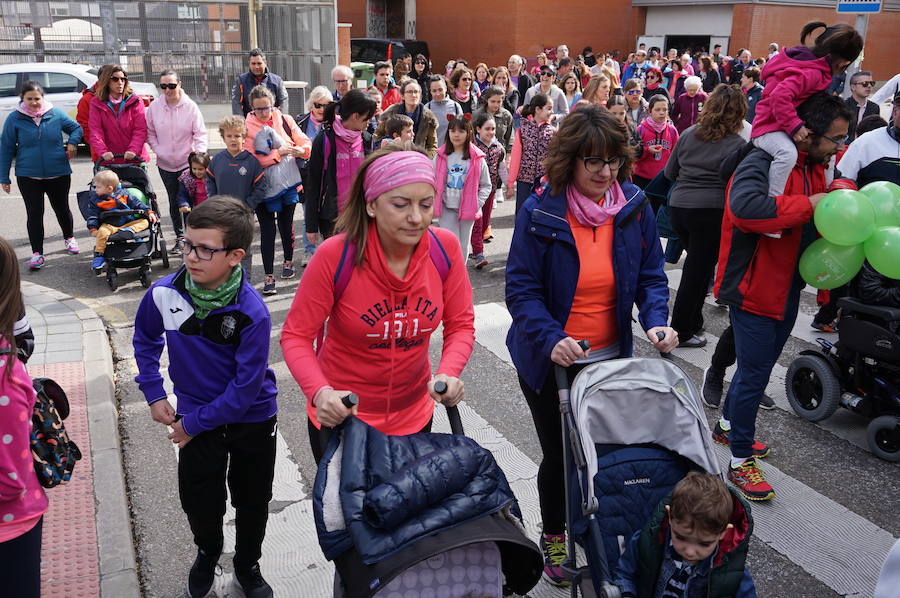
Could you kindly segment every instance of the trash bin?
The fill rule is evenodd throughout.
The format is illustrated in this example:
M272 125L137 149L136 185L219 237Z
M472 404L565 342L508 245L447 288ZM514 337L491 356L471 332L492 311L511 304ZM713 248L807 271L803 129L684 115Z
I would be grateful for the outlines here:
M291 116L306 113L306 88L309 82L303 81L284 81L285 88L288 94L289 110Z
M353 88L357 88L366 89L371 83L374 77L374 63L358 62L352 62L350 66L354 73Z

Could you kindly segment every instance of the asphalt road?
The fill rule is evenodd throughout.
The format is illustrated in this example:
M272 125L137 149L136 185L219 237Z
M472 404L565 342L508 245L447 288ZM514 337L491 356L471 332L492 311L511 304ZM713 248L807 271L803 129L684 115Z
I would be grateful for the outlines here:
M758 436L774 448L764 464L779 496L769 504L753 506L757 525L748 561L761 597L790 597L869 596L886 550L900 533L896 496L900 495L900 467L873 457L862 439L867 421L842 411L823 424L810 424L793 415L784 398L783 383L777 378L801 350L813 348L806 320L800 322L780 359L769 389L779 408L759 412ZM95 308L107 325L116 361L120 422L138 556L146 597L181 596L185 575L194 555L190 533L178 502L176 475L177 455L165 437L165 428L151 421L148 408L133 382L134 370L131 347L132 319L143 292L134 271L121 271L119 291L113 293L89 270L91 241L75 205L74 191L87 187L91 164L82 154L74 163L72 204L82 255L65 255L59 228L48 205L46 267L38 272L27 272L23 266L29 254L24 208L15 186L11 195L0 196L4 216L0 222L0 234L12 241L22 262L24 279L68 293ZM464 375L467 391L466 424L472 435L495 452L523 506L529 531L537 533L534 467L542 455L513 369L502 349L505 312L503 305L504 263L513 223L512 203L498 205L494 213L494 242L486 246L490 265L482 272L471 271L479 330L474 352ZM321 557L309 516L311 487L315 472L306 432L305 400L283 362L277 338L298 280L279 281L279 294L267 299L274 325L270 361L277 374L279 390L279 468L262 568L280 596L325 596L330 585L331 570ZM713 344L705 349L675 350L675 360L698 386ZM708 334L717 338L727 324L727 311L711 304L704 306ZM231 560L224 557L219 596L236 595L225 589ZM801 319L815 313L814 296L804 292ZM530 595L535 597L567 595L542 583ZM636 355L655 356L647 341L636 336ZM669 266L673 288L677 283L680 265ZM158 191L163 189L155 169L150 175ZM168 274L154 263L153 279ZM719 412L707 409L711 426ZM258 259L254 280L261 281ZM181 259L172 258L173 270Z

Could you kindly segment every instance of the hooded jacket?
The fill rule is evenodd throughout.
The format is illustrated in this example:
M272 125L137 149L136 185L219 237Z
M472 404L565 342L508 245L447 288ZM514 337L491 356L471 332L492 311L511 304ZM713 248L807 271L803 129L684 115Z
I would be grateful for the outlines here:
M434 403L426 390L432 372L428 353L429 339L439 324L443 324L443 348L440 362L435 372L458 378L468 360L474 343L474 311L471 288L458 240L450 231L432 227L452 264L444 282L430 256L431 235L425 233L413 252L405 277L400 278L389 269L373 222L368 230L363 263L354 267L348 283L336 304L334 294L336 274L346 242L344 234L333 236L320 245L306 268L284 325L281 342L284 359L308 400L307 411L310 420L318 427L313 399L323 387L352 391L359 396L358 417L386 434L409 434L420 431L433 415ZM323 345L317 354L312 345L327 318L328 325Z
M694 571L685 588L684 598L756 598L755 586L745 566L753 524L749 506L739 497L734 489L729 487L734 505L730 522L733 526L719 542L717 549L708 558L694 566ZM659 503L651 518L644 527L633 535L617 564L613 575L614 581L621 589L624 597L649 598L660 595L660 584L663 588L674 571L674 551L670 545L671 539L670 520L665 507L671 503L671 495Z
M0 183L10 184L9 172L14 158L16 177L50 178L70 175L72 170L64 148L63 132L69 137L67 143L77 146L82 137L81 127L60 109L52 108L43 114L39 126L32 117L18 110L10 114L5 121L0 142Z
M101 222L101 213L113 210L134 210L144 213L149 212L149 208L137 200L120 184L110 195L99 195L92 191L90 195L90 202L87 212L86 224L88 229L92 231L97 230L101 224L105 223L115 226L123 226L136 218L132 215L120 216L111 220Z
M91 87L84 89L77 105L75 121L82 127L83 133L83 141L89 144L89 120L90 104L96 94L97 82ZM90 147L92 161L96 162L98 157L94 151L93 147Z
M474 144L469 143L469 166L461 192L458 210L459 219L473 221L481 217L481 208L491 191L491 186L489 174L485 160L485 153ZM440 218L443 210L444 196L447 188L448 170L448 156L443 145L439 148L435 161L435 171L436 175L435 186L437 196L434 207L434 218Z
M148 143L155 153L158 167L169 172L179 172L188 167L188 155L192 152L207 152L207 130L201 113L196 103L182 89L180 102L173 106L169 106L164 95L151 103L146 112Z
M782 50L765 65L759 75L764 85L761 100L757 103L752 132L753 138L776 131L781 131L791 136L804 124L797 114L797 108L807 99L815 93L826 90L832 81L831 63L828 57L816 57L808 47L800 46Z
M98 158L107 152L119 155L129 151L139 157L141 162L150 162L149 154L146 148L146 143L148 136L144 103L136 93L123 98L120 106L96 97L91 100L89 116L89 141ZM115 157L110 163L125 163L124 158Z
M551 366L550 355L554 346L567 335L564 331L576 291L579 273L579 257L572 231L566 217L568 208L565 191L555 196L546 185L529 196L517 215L506 271L506 303L513 320L505 342L519 374L536 393L541 389ZM645 330L667 324L669 294L662 249L652 208L640 188L626 181L621 186L627 202L614 218L613 249L613 267L616 291L616 320L619 332L620 357L631 357L633 344L631 329L632 307L637 303L641 327Z
M254 74L248 71L236 77L232 90L232 114L247 116L251 111L252 107L249 98L250 92L256 85L263 85L271 91L275 99L274 106L288 113L288 94L281 77L267 70L258 84Z
M757 106L762 96L763 90L763 86L758 83L754 83L754 85L744 91L748 105L748 110L745 119L748 122L752 124L754 120Z

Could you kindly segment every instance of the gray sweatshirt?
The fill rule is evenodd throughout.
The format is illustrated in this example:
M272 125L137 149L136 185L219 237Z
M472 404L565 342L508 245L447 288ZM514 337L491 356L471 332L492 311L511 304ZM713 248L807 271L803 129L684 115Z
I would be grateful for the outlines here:
M550 92L548 93L553 105L553 113L559 116L564 116L568 114L569 110L569 103L565 96L564 92L560 88L555 85L551 85ZM540 87L540 82L528 89L525 95L524 104L528 105L535 94L542 93Z
M448 124L447 115L451 114L455 116L459 116L463 114L461 106L454 99L446 98L441 102L431 101L426 104L427 108L433 112L438 122L436 133L437 145L439 147L443 145L445 141L445 137Z
M446 209L459 210L461 194L465 182L470 175L469 171L471 160L464 160L462 152L455 151L447 156L447 165L448 173L445 192L443 198L443 204ZM492 192L492 185L486 160L481 160L481 166L478 193L478 204L481 208Z
M715 142L700 141L695 135L696 125L685 130L679 138L665 168L664 177L677 183L669 198L669 206L681 208L707 208L724 209L726 183L719 178L719 168L724 159L746 143L739 134L734 134Z

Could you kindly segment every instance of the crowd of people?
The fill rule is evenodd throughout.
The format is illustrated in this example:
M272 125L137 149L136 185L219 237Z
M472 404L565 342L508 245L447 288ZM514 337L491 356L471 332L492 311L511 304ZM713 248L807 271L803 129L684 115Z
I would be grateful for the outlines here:
M333 87L312 88L303 113L291 117L282 78L268 71L264 54L255 48L233 88L232 114L217 124L226 149L209 156L206 124L173 70L160 73L162 96L145 110L120 65L104 65L96 85L85 92L76 121L51 106L37 82L23 85L19 109L7 119L0 144L0 185L9 194L12 162L27 209L32 270L43 267L43 195L47 195L60 223L68 253L79 253L68 203L72 154L83 137L100 168L94 180L97 211L131 203L116 177L101 165L126 162L149 164L152 149L167 195L169 217L184 267L152 285L137 310L134 339L139 384L155 421L173 428L168 438L180 447L179 494L199 552L187 576L190 596L207 595L222 550L225 470L237 512L236 581L250 597L273 595L259 567L274 470L277 390L268 352L272 321L259 293L250 283L252 242L257 230L263 267L262 295L276 294L275 239L281 237L283 280L304 270L280 338L285 360L306 398L311 451L318 462L334 428L352 414L386 434L405 435L431 430L435 403L453 406L466 397L461 374L473 350L475 325L469 269L484 269L494 203L515 198L515 226L506 266L506 302L513 320L506 342L544 454L538 477L545 579L558 586L569 583L561 568L567 557L561 432L554 364L574 375L588 362L633 355L632 306L649 342L660 352L705 345L702 305L712 284L718 301L729 307L731 326L720 341L701 390L707 406L723 409L712 438L732 449L727 478L741 497L758 502L776 496L758 462L770 449L755 438L755 421L771 371L794 325L799 301L798 256L808 242L813 209L830 187L859 187L872 180L898 181L900 91L893 93L891 122L878 121L871 73L857 70L847 81L852 94L846 101L833 95L847 68L862 51L862 39L851 26L811 23L802 30L799 44L755 60L742 48L730 59L715 45L711 53L640 47L624 59L587 48L573 59L565 45L538 55L535 67L516 54L503 67L453 60L438 74L423 55L374 64L374 78L366 90L353 86L353 71L342 64L332 70ZM665 551L665 578L651 595L686 596L685 587L699 585L718 595L754 596L749 575L718 575L707 563L732 520L731 495L724 484L693 479L675 493L670 514L673 551ZM2 554L14 544L32 556L47 498L35 495L0 540ZM111 233L147 225L124 220L116 227L87 222L97 241L92 268L103 269L103 241ZM634 545L615 576L628 595L640 583ZM687 253L670 320L665 261L679 261ZM158 364L166 347L178 411L167 400ZM303 205L302 258L294 258L296 205ZM435 369L428 358L429 338L439 329L444 341ZM0 243L0 270L18 273L14 252ZM715 523L694 526L695 509L719 509ZM736 361L738 370L723 398L724 369ZM2 325L18 294L3 293ZM664 218L671 229L665 252L659 236ZM718 508L690 496L721 498ZM10 326L2 330L5 345L13 346ZM25 376L10 359L13 379Z

